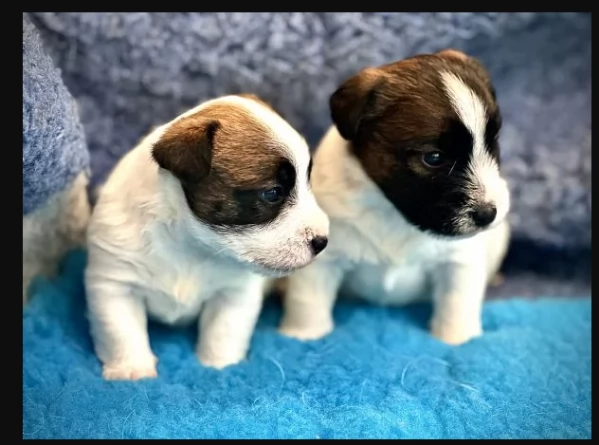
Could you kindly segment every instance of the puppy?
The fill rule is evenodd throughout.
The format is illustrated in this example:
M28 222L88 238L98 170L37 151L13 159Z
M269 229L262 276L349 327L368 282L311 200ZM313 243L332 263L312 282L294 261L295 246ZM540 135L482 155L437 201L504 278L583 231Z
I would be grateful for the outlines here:
M284 334L304 340L321 338L333 329L331 311L338 292L383 304L403 304L432 297L434 309L431 324L432 334L448 344L460 344L481 334L481 307L489 280L498 270L507 249L509 233L506 217L510 204L509 188L499 172L500 156L498 137L501 124L500 111L489 75L478 61L458 51L447 50L434 54L417 56L376 68L367 68L345 82L329 99L333 124L315 153L312 186L318 202L331 219L329 245L317 261L291 275L286 283L285 310L280 330Z
M150 347L146 323L148 316L167 324L185 324L199 320L198 356L203 365L219 368L244 360L261 306L268 277L278 277L310 263L327 244L328 219L317 204L309 186L311 158L306 141L276 112L252 95L224 96L206 102L155 129L119 162L102 188L88 228L88 264L85 275L89 320L96 352L103 365L103 378L108 379L135 379L157 376L156 359Z

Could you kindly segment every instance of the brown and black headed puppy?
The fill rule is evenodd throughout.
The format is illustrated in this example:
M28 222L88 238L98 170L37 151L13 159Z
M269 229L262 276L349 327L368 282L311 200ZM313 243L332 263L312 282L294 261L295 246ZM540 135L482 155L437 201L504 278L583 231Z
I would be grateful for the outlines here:
M431 297L435 303L431 326L434 335L449 343L461 343L481 334L481 306L489 279L496 273L506 252L510 232L506 218L510 205L509 188L500 173L499 133L501 126L501 114L489 75L480 62L457 50L446 50L434 54L420 55L378 67L366 68L343 83L330 97L330 107L333 124L315 153L312 184L318 203L329 216L331 224L329 246L317 261L292 275L288 280L282 332L303 339L319 338L333 329L331 310L338 291L386 304L400 304Z

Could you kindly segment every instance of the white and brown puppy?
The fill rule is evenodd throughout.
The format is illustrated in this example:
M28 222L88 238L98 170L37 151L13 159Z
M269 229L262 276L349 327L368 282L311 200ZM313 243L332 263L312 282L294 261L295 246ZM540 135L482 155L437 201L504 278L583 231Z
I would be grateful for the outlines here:
M331 225L328 247L314 263L294 273L286 282L285 311L280 332L301 339L317 339L333 330L331 311L338 291L383 304L403 304L432 296L434 305L431 327L433 335L448 343L459 344L481 334L481 307L489 280L498 270L507 249L509 233L506 217L510 204L509 188L500 174L498 134L501 126L500 112L488 73L478 61L458 51L447 50L434 54L417 56L379 67L365 69L345 82L329 99L333 124L315 153L312 187L320 206L329 216Z
M156 359L150 347L146 323L149 316L169 325L199 321L198 357L203 364L218 368L237 363L245 357L260 309L268 276L280 276L311 262L327 243L328 219L316 202L309 185L311 158L306 141L276 112L253 95L237 95L210 100L155 129L118 163L100 192L88 231L89 257L85 277L90 325L96 352L103 365L103 376L107 379L134 379L156 376Z

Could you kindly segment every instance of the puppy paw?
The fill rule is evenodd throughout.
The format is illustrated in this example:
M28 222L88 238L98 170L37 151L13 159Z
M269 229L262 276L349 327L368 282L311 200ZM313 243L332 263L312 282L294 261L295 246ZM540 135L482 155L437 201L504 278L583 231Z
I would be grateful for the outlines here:
M102 375L105 380L130 380L132 381L147 378L157 378L157 372L156 368L157 360L156 356L150 359L142 360L129 360L121 362L106 364L103 367Z
M433 320L431 323L431 334L438 339L447 344L457 346L465 343L477 337L481 336L483 332L480 324L475 324L469 327L452 325L447 323L440 323Z
M333 321L316 325L310 325L300 326L283 323L278 330L282 335L303 341L316 340L320 339L331 333L333 330L334 326Z
M209 353L198 352L196 355L203 366L219 370L221 370L229 366L235 365L239 363L245 359L245 355L234 355L226 356Z

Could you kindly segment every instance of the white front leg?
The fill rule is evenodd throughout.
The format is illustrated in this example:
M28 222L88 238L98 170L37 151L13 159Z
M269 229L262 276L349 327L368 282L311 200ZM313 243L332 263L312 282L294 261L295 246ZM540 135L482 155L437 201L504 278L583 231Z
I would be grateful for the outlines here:
M456 345L464 343L475 337L482 335L482 304L485 296L487 281L487 274L484 264L458 264L450 263L442 265L433 277L433 298L434 310L430 325L432 335L446 343Z
M246 357L250 342L263 303L263 282L256 280L242 290L229 291L225 294L217 295L205 303L199 321L199 338L196 353L201 363L205 366L221 369L227 366L239 363Z
M156 365L157 360L151 351L147 329L147 316L144 303L141 298L132 294L129 287L123 284L106 281L88 280L86 284L86 291L88 306L88 318L90 323L91 333L96 353L103 364L103 378L109 380L134 380L157 376Z
M316 340L330 333L334 326L332 315L333 306L337 296L344 272L338 265L331 261L321 261L317 260L311 264L298 270L288 277L287 290L283 301L284 313L279 331L284 335L303 340Z

